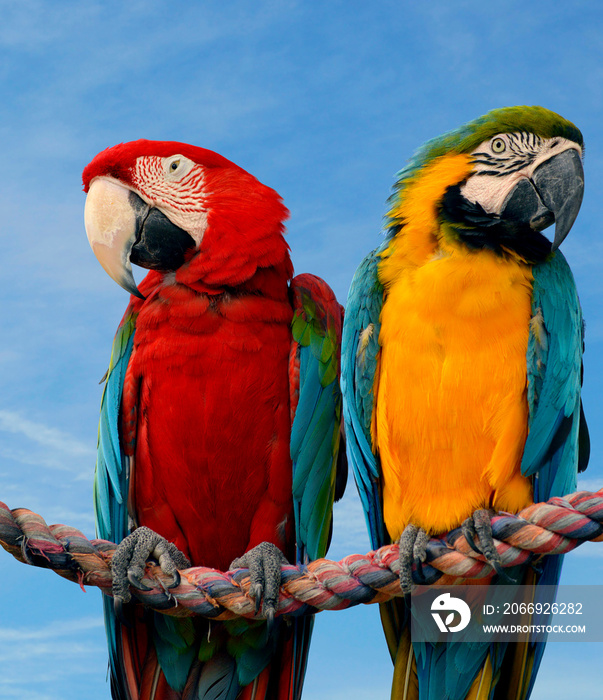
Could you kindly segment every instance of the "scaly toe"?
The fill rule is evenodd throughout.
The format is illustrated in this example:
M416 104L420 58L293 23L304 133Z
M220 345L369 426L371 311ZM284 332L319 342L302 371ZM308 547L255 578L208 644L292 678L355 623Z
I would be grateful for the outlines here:
M268 542L263 542L236 559L231 564L231 569L238 568L249 568L250 584L249 594L255 601L257 613L261 608L268 622L270 628L275 616L279 595L281 580L281 566L289 563L279 548Z
M119 602L115 602L116 614L123 618L123 605L129 602L131 598L129 585L141 591L148 591L153 590L142 582L148 561L154 559L159 562L160 569L172 579L172 583L164 587L168 589L176 587L181 583L178 568L189 568L190 562L175 546L153 531L146 527L140 527L129 535L118 545L111 563L114 599Z
M499 576L508 582L516 583L507 573L502 565L502 561L495 544L492 532L491 519L494 512L484 509L478 509L473 514L471 519L474 536L478 539L479 547L476 546L474 539L467 540L477 552L482 554L487 561Z
M399 562L400 568L399 572L400 584L403 594L406 596L410 594L413 586L412 572L413 564L417 561L421 562L425 560L425 551L426 544L425 539L429 540L424 530L420 529L410 523L405 528L399 540ZM417 548L415 557L415 545Z
M473 551L478 554L482 554L481 550L478 547L475 543L475 539L477 535L474 523L472 517L468 517L463 523L461 527L465 539Z
M419 581L421 583L425 583L426 579L423 570L423 565L427 558L427 548L430 538L424 529L419 529L413 548L413 556L415 567L415 576Z

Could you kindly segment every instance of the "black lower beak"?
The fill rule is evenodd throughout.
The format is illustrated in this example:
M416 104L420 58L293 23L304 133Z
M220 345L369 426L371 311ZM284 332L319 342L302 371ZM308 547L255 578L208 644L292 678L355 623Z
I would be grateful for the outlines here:
M163 271L173 271L179 268L185 261L185 253L196 246L194 239L184 230L175 225L159 210L155 208L150 208L135 192L130 192L130 203L136 214L136 225L137 231L136 240L130 252L130 262L145 268Z

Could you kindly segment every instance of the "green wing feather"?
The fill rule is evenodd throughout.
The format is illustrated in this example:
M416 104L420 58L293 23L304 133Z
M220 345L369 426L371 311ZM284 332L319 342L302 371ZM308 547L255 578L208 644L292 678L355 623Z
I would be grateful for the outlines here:
M293 465L293 492L298 560L303 562L325 556L330 536L332 506L335 497L338 465L342 468L342 460L338 458L340 450L341 399L339 385L339 365L342 318L342 309L329 287L317 277L307 274L296 276L291 284L294 313L292 324L292 344L290 356L290 381L292 420L290 451Z

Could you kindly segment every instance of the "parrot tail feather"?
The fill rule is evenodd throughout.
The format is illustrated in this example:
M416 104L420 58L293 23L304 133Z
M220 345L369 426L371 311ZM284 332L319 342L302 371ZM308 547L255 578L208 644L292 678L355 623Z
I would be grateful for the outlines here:
M522 639L513 644L509 645L502 661L498 675L494 680L497 685L493 700L525 700L530 696L535 678L542 658L545 644L541 642L534 642L529 638L529 634L524 634ZM558 556L548 557L543 567L541 574L537 575L532 567L526 570L523 580L524 585L533 585L537 583L549 585L558 580L563 556ZM520 622L525 627L529 627L534 621L532 614L526 614ZM545 622L539 618L538 623Z
M394 674L392 688L391 700L419 700L419 691L416 661L411 642L409 626L402 633L400 638L394 663Z
M490 655L488 655L480 671L474 680L467 696L466 700L489 700L493 686L493 669Z
M427 642L411 641L409 616L411 611L404 599L400 598L379 605L386 639L394 664L394 671L391 700L430 700L445 698L449 700L526 700L530 696L544 647L543 642L534 642L527 633L517 642L504 644L500 643ZM558 579L561 557L550 557L543 567L544 572L537 575L531 567L524 572L522 581L526 586ZM533 614L526 613L520 622L528 629L534 623ZM541 624L546 621L540 618L535 621Z
M528 696L534 671L535 655L537 645L524 641L515 643L512 655L508 655L502 668L500 675L502 679L494 698L517 700L525 700Z
M270 662L259 674L253 682L243 688L236 700L301 700L302 688L306 669L310 640L314 622L313 617L307 616L293 619L281 629L280 637L277 651Z
M254 682L244 687L237 699L238 700L263 700L266 698L268 690L270 677L270 666L268 666L257 676Z
M155 652L151 649L149 654L145 660L145 664L140 689L139 700L180 700L180 694L169 686L163 673L159 665Z
M239 694L240 688L237 677L235 660L226 653L217 653L210 660L203 662L196 662L192 669L182 695L182 700L235 700Z

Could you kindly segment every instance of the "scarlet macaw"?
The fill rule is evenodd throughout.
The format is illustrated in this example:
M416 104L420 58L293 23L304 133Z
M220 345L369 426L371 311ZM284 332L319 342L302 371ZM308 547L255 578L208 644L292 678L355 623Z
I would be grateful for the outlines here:
M572 227L583 196L582 135L572 123L541 107L512 107L497 110L425 144L399 174L391 197L384 243L366 257L355 274L348 298L342 348L342 385L348 446L373 546L400 541L400 581L406 594L411 590L412 562L424 562L427 537L462 526L469 540L479 535L479 547L498 571L500 560L493 546L488 509L516 512L526 505L574 491L578 470L587 467L588 437L580 400L583 320L573 277L558 247ZM431 700L528 698L544 649L544 643L509 644L423 643L411 641L403 600L382 606L382 622L395 669L392 698ZM549 556L536 576L540 583L556 584L562 557ZM555 220L556 226L553 245L540 232ZM534 571L525 566L522 581L529 582Z
M274 620L272 625L241 619L220 623L199 619L169 617L123 604L130 598L126 577L138 587L148 555L156 557L169 574L189 563L227 570L236 557L249 552L239 564L256 570L260 584L266 568L266 603L270 617L280 578L281 550L288 558L303 562L325 555L330 535L332 502L345 482L345 459L339 459L339 477L336 489L341 410L338 371L342 310L330 288L319 278L306 274L295 277L283 233L287 211L277 193L217 153L183 143L140 140L111 147L97 155L83 171L86 231L95 254L108 274L133 295L116 335L102 401L94 495L99 536L120 543L131 532L113 558L116 610L109 599L104 599L113 698L123 700L300 698L312 625L311 619ZM137 289L132 273L131 262L151 270ZM266 553L265 541L277 547Z

